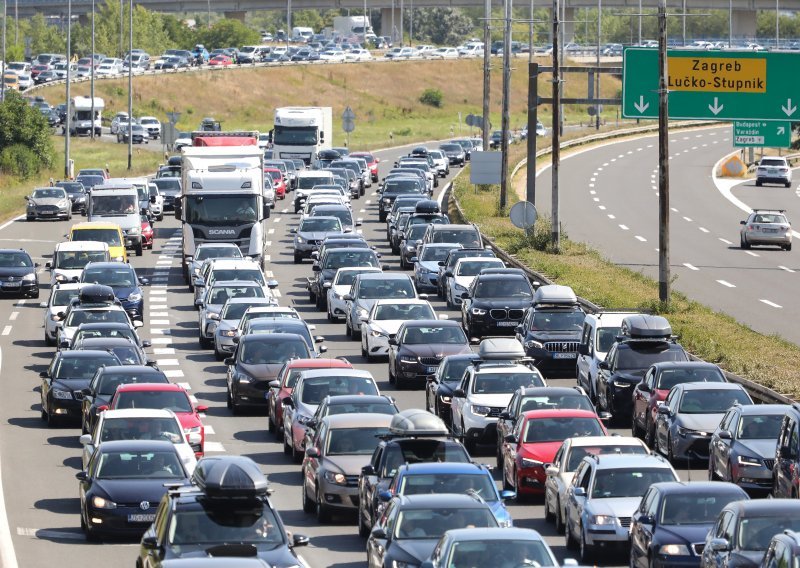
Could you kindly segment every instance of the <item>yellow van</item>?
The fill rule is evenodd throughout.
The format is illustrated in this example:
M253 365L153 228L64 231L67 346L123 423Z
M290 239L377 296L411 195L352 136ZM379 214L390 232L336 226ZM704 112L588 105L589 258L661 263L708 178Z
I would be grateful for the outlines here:
M106 222L93 221L79 223L72 226L69 235L69 240L74 241L97 241L107 243L109 251L109 256L112 261L128 262L128 260L123 233L119 225Z

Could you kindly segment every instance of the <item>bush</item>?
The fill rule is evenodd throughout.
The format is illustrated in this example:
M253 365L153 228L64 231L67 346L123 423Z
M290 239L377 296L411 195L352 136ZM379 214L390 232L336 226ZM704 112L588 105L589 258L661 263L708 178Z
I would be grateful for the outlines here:
M0 169L4 174L16 176L24 180L29 178L37 173L40 168L40 161L35 152L26 146L21 144L15 144L0 151Z
M419 99L421 103L431 107L440 108L443 106L443 95L440 89L429 88L424 90Z

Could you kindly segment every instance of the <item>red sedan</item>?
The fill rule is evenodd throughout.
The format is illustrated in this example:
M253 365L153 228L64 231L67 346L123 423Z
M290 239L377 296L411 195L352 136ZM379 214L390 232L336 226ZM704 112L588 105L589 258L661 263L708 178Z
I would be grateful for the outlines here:
M154 238L154 230L151 224L146 215L141 215L141 227L143 244L143 248L152 250L153 246Z
M230 56L219 54L209 60L208 65L211 66L220 66L225 67L233 65L233 60Z
M552 463L556 453L566 438L609 435L596 413L586 410L570 409L530 410L520 416L512 434L507 435L502 446L503 480L504 487L515 489L519 498L524 494L544 494L546 476L545 468Z
M31 78L34 79L41 73L45 71L49 71L50 69L51 68L47 65L35 65L31 67Z
M270 175L273 180L273 186L275 190L275 195L277 199L285 199L286 195L287 186L281 171L278 168L264 167L264 173Z
M109 405L109 409L135 408L156 409L165 409L173 411L178 418L184 431L187 441L194 451L197 458L202 457L204 453L205 431L204 426L200 419L199 414L207 411L207 406L196 405L186 390L177 384L167 383L130 383L119 386Z
M348 155L348 157L357 157L364 158L366 161L370 170L371 176L373 182L377 182L379 178L378 175L378 164L381 160L369 152L355 152Z
M266 394L268 409L268 430L273 432L278 440L282 439L283 412L281 401L285 398L291 396L294 387L301 372L306 370L331 368L352 368L352 364L347 361L339 359L297 359L288 361L280 371L277 378L269 383L269 389Z

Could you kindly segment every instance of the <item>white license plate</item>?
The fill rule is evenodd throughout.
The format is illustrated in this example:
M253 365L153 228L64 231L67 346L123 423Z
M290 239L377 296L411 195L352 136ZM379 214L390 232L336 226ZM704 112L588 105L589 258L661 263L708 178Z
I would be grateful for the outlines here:
M577 354L575 353L554 353L553 356L554 359L572 359L576 358Z
M426 372L430 374L432 374L436 372L438 368L437 366L428 366L430 367L426 367Z
M500 321L502 322L497 322L497 326L500 327L515 327L519 323L515 321Z
M8 283L4 283L1 285L5 288L17 288L21 287L21 282L6 282Z
M777 233L778 231L778 229L774 229L766 228L761 230L765 233Z
M146 513L144 514L128 514L128 522L137 523L149 522L153 522L155 518L155 513L150 514Z

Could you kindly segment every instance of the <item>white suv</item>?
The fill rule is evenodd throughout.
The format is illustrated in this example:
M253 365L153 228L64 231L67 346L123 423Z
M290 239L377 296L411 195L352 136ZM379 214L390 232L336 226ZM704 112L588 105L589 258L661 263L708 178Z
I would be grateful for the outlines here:
M792 181L792 170L786 159L787 158L771 156L769 157L763 157L758 164L756 172L756 186L761 186L765 183L771 183L782 184L786 187L791 187Z
M622 323L625 318L637 314L633 312L602 312L594 314L586 314L578 350L576 369L577 382L589 395L592 401L596 403L597 381L599 374L599 364L605 360L608 351L611 347L619 334Z

